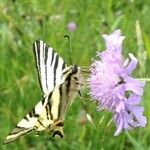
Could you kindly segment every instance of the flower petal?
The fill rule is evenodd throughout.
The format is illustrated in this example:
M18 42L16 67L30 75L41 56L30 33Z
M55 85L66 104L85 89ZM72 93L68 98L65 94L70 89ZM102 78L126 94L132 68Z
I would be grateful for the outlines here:
M135 58L133 54L129 53L129 58L130 56L131 61L127 67L125 68L127 75L130 75L132 72L136 67L138 62L136 58Z
M118 136L122 131L123 127L123 121L120 115L121 114L115 114L113 118L114 122L117 123L117 129L115 133L114 132L114 136Z
M117 29L119 30L115 30L111 35L105 35L107 34L102 35L102 36L105 41L107 50L116 51L119 53L121 53L122 49L122 41L123 41L125 37L123 36L121 36L121 30Z
M116 112L118 113L123 110L125 109L125 105L124 102L121 101L116 108Z
M144 108L141 106L130 106L128 105L127 107L130 112L132 112L133 115L138 122L140 124L137 126L145 127L147 122L147 120L145 116L143 116L143 114Z
M127 99L126 103L132 105L136 105L140 104L141 98L142 97L136 94L132 93L128 99Z

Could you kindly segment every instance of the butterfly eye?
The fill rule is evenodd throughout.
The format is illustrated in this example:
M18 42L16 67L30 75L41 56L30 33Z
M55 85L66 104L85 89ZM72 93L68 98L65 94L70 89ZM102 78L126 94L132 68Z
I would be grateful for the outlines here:
M79 79L76 77L74 77L75 81L77 81Z
M78 66L76 65L74 65L72 71L73 74L76 74L78 70Z

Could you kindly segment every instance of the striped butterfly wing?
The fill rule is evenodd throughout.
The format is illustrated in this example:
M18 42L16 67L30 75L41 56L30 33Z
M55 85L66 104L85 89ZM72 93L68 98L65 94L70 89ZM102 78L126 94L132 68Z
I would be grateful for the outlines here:
M66 65L62 58L58 56L58 54L47 44L41 40L38 40L34 42L33 47L35 54L36 61L38 73L40 85L42 90L45 95L48 95L56 86L61 85L59 84L63 82L62 76L63 78L63 71L65 67L66 69Z
M44 95L43 99L24 117L10 133L7 137L4 143L5 144L12 142L22 136L30 132L34 129L41 131L46 129L45 128L46 126L52 123L54 118L51 116L51 108L53 111L53 116L55 115L55 107L57 107L59 100L59 93L56 89L54 93L54 88L57 87L64 82L63 69L64 71L66 67L67 68L65 63L62 58L58 56L58 54L54 52L52 48L48 46L49 45L40 40L38 40L34 42L33 47L35 54L36 61L39 79L40 84ZM54 103L52 105L50 101Z

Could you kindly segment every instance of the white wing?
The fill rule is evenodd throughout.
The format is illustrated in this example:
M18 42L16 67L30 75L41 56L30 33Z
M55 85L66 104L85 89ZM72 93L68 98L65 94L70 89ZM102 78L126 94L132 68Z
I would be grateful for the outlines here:
M36 61L39 78L39 80L41 87L42 90L45 95L48 95L54 88L62 83L63 70L66 66L66 65L62 58L58 56L58 54L47 44L41 40L38 40L34 42L33 47L35 54Z

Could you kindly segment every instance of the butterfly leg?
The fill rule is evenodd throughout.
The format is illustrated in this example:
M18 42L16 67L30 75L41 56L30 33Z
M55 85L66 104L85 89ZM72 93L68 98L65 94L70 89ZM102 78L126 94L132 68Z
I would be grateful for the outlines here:
M82 98L82 95L80 90L78 90L79 97Z

